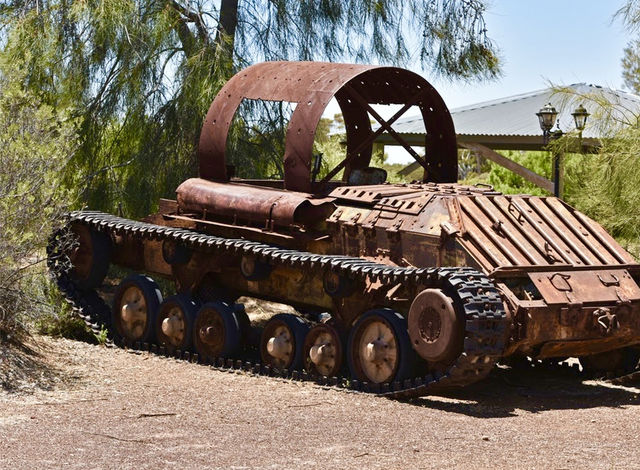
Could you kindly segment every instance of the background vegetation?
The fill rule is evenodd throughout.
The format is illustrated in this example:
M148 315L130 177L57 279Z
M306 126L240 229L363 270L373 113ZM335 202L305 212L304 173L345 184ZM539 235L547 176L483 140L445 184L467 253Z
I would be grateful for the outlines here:
M38 317L59 311L58 305L50 302L52 295L45 277L44 250L48 236L59 222L72 201L70 192L61 186L60 177L77 143L76 125L68 109L52 107L44 104L32 93L19 86L25 74L24 68L4 63L0 79L0 339L11 340L12 334L23 332L25 323Z
M136 217L151 212L160 196L170 196L181 181L197 172L195 153L203 117L217 91L235 71L259 60L291 59L366 62L405 65L411 60L433 73L464 81L491 79L500 73L498 50L488 37L483 18L485 1L399 0L216 0L0 0L0 263L0 336L7 338L37 314L61 311L47 282L42 261L46 239L66 209L86 207L111 211L121 208L127 216ZM638 195L640 134L636 123L607 141L599 155L570 155L566 167L567 200L597 219L632 249L638 246L640 215ZM289 109L284 103L263 107L246 102L232 131L231 146L241 176L281 176L282 135ZM540 192L507 171L490 163L470 181L487 181L503 192ZM338 138L328 137L328 122L323 121L315 151L325 154L324 172L343 149ZM633 88L638 78L638 41L634 38L625 54L625 81ZM543 154L513 154L507 156L548 177L551 163ZM640 22L639 1L630 0L619 14L634 35ZM397 166L387 165L382 154L374 158L397 180ZM408 51L417 45L417 57Z

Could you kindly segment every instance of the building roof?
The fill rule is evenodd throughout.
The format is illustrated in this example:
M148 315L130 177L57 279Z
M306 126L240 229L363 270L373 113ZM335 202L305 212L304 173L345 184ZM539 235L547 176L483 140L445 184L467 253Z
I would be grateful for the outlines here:
M539 146L542 139L542 132L535 114L545 104L550 103L558 110L559 127L565 133L575 128L572 112L582 103L591 114L583 135L583 139L594 141L603 137L605 128L610 129L635 122L636 116L640 115L640 97L623 91L619 91L591 84L578 83L561 88L568 93L559 93L555 88L548 88L457 108L450 110L454 122L458 140L480 141L494 148L517 148L526 149ZM412 116L400 119L393 124L393 128L400 134L412 134L416 138L425 134L422 116ZM615 105L612 112L604 112L604 108L597 104L605 101ZM384 143L393 143L391 137L385 133L377 141Z

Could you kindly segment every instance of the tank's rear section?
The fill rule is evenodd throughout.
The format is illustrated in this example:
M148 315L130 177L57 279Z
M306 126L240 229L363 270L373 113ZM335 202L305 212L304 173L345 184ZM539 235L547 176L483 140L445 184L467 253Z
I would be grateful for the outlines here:
M469 266L487 274L501 292L511 324L504 356L521 355L540 359L591 356L636 345L640 342L640 265L598 224L557 198L520 195L503 195L488 188L438 184L416 184L348 187L338 188L331 193L342 205L329 218L339 225L341 251L353 255L357 253L398 265L413 266Z
M640 265L600 225L555 197L505 196L459 197L453 204L452 214L457 214L455 222L459 243L495 281L503 293L513 317L513 326L507 354L517 352L541 358L589 355L638 343L640 328Z

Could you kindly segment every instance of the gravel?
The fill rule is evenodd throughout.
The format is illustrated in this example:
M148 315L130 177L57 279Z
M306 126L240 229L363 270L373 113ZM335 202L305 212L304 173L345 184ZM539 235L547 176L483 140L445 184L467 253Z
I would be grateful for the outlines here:
M45 468L312 468L555 468L640 468L640 452L637 447L640 418L640 389L590 381L582 382L572 374L527 372L497 369L490 378L473 387L443 396L428 396L409 403L327 389L308 383L214 371L207 367L154 356L59 339L37 338L33 352L3 350L0 354L0 443L0 468L22 469Z

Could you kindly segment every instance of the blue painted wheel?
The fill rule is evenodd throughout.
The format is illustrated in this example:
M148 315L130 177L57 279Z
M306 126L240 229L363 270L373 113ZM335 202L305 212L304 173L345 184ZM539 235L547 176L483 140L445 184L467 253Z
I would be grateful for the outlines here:
M204 358L233 357L240 347L242 339L242 333L241 326L236 313L230 305L224 302L215 301L204 304L198 311L196 315L193 332L193 343L196 351Z
M401 381L409 377L414 359L414 355L410 342L406 319L397 312L389 309L375 309L367 312L360 317L350 331L347 349L347 359L349 368L353 378L363 382L376 383L390 383L396 381Z
M153 342L155 321L159 306L162 301L162 295L158 286L152 278L144 275L134 274L124 279L119 285L114 298L112 316L112 322L115 336L129 342Z

